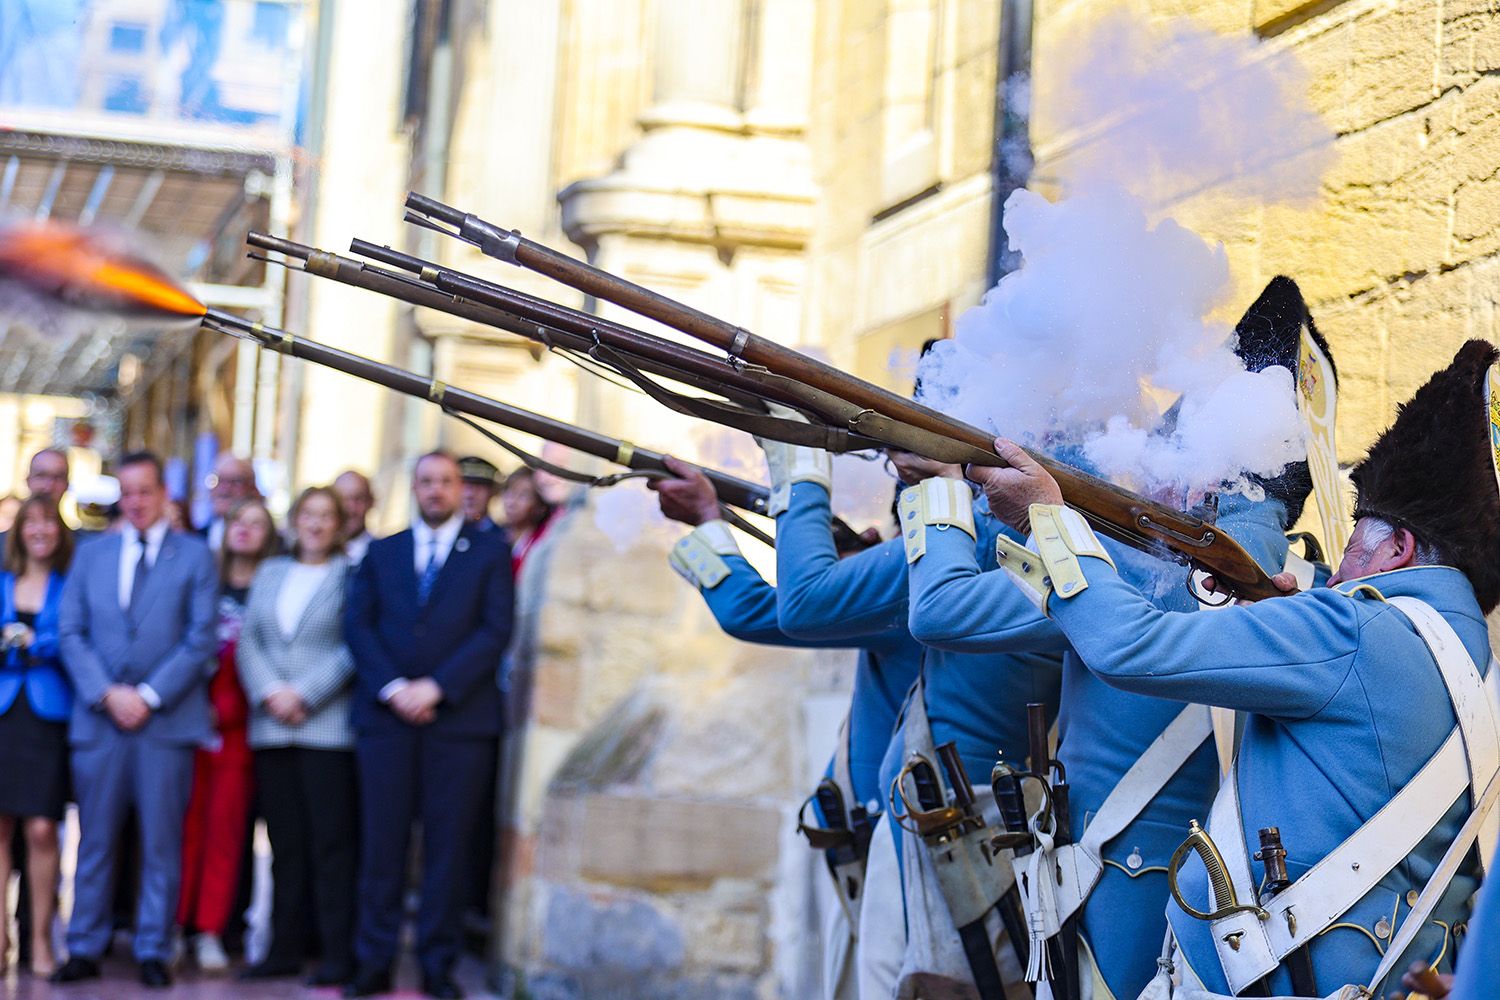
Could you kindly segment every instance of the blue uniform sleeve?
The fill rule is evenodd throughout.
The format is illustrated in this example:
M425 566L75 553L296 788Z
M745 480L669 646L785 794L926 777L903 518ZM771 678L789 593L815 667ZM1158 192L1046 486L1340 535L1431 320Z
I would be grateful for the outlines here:
M801 482L792 485L789 508L777 518L777 541L778 612L780 627L790 636L801 639L850 639L905 630L907 619L907 575L903 548L899 537L840 560L832 539L830 496L820 484Z
M1348 677L1358 649L1361 620L1358 601L1328 588L1200 614L1160 610L1123 579L1109 562L1086 554L1079 559L1089 586L1069 599L1053 594L1047 609L1090 670L1113 687L1177 701L1201 703L1291 720L1311 718L1331 699Z
M806 648L833 648L850 646L851 642L842 640L793 638L781 629L778 619L778 592L741 556L729 555L723 557L730 574L713 587L699 590L703 598L722 630L732 637L749 643Z
M1046 618L1000 570L981 572L973 540L959 529L938 530L929 528L926 533L926 553L909 567L910 604L908 622L912 637L927 646L960 652L1028 651L1062 653L1068 649L1067 639L1055 623Z

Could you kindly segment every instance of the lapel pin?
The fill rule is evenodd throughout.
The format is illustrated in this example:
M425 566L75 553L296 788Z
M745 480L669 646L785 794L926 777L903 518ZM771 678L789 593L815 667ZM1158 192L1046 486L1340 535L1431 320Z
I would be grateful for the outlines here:
M456 541L454 545L455 550L460 553L466 552L469 548L469 542L467 538L460 537Z

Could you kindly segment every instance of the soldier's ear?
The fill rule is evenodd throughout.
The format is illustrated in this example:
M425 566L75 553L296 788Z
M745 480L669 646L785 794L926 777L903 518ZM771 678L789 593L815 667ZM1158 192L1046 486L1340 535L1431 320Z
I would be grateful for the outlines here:
M1415 564L1417 553L1417 541L1413 533L1407 528L1398 526L1394 528L1387 544L1391 551L1381 559L1384 564L1379 571L1384 572L1408 567Z

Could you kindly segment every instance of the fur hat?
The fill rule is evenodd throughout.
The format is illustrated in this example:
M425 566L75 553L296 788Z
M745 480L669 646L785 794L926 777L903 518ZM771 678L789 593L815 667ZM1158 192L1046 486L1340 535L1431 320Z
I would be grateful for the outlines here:
M1270 282L1236 325L1235 349L1248 371L1257 372L1277 364L1290 370L1295 382L1301 375L1299 370L1301 334L1304 326L1333 365L1331 349L1314 324L1310 313L1295 281L1285 276L1277 276ZM1275 478L1253 477L1271 497L1281 501L1287 509L1287 526L1297 523L1312 488L1312 478L1307 462L1303 460L1289 465ZM1335 387L1337 383L1337 371L1335 366Z
M1465 342L1449 366L1438 372L1399 409L1395 420L1351 474L1357 492L1355 518L1376 517L1411 531L1420 541L1436 547L1447 562L1467 575L1485 614L1500 603L1500 487L1497 483L1485 386L1489 368L1500 356L1500 351L1488 342L1476 339Z

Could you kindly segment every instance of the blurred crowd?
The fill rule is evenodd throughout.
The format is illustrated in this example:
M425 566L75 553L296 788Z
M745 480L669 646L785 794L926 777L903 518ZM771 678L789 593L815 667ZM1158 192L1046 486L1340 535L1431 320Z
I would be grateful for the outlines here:
M0 510L0 758L0 884L21 879L13 934L10 913L0 914L0 970L11 961L58 984L96 979L118 932L129 931L140 981L166 988L183 957L207 974L227 974L244 950L244 917L252 896L252 831L263 821L271 850L270 944L236 972L242 980L294 976L360 997L389 991L411 887L416 887L415 950L424 992L437 998L462 996L451 972L468 933L483 935L493 881L496 805L516 574L558 517L527 467L503 477L484 459L429 452L413 464L411 527L381 539L372 530L376 500L368 477L352 469L300 493L278 525L245 458L221 453L208 480L212 516L192 526L181 498L169 497L161 460L146 451L119 457L103 490L73 498L80 524L67 524L59 506L70 486L67 452L47 448L31 458L26 496ZM66 935L59 931L60 827L76 803L78 854ZM410 868L413 825L421 826L420 862Z

